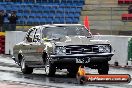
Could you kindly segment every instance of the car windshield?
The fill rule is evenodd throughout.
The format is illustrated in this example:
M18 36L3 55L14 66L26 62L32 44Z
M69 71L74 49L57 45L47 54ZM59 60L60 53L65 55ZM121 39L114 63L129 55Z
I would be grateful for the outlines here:
M84 36L91 37L91 36L88 30L83 26L63 26L57 27L59 26L55 27L50 27L44 28L42 34L43 32L43 38L58 38L68 36Z

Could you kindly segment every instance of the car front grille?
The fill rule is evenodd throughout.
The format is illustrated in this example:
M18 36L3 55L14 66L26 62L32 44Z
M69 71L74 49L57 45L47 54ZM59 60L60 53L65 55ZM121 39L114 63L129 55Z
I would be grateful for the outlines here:
M96 45L69 45L67 46L66 47L66 53L69 54L85 54L94 53L98 53L98 46Z

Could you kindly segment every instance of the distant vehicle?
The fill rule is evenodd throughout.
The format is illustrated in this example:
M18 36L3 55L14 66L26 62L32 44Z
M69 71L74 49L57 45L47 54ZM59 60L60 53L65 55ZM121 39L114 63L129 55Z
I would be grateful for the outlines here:
M24 41L19 43L15 45L13 50L14 52L14 58L13 58L18 64L21 68L22 73L26 74L30 74L33 72L33 68L40 68L44 67L47 75L51 76L55 75L56 69L67 69L67 72L68 70L70 76L75 76L77 72L80 65L94 69L98 69L98 73L101 74L108 74L109 68L108 61L110 61L112 56L113 56L111 44L110 46L109 41L105 40L94 40L94 39L89 31L83 26L85 25L77 24L53 24L51 25L46 25L36 26L29 29L25 37Z

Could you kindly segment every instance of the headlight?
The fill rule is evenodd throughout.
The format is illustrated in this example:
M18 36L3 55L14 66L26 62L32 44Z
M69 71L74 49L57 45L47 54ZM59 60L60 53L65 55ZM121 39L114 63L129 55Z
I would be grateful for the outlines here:
M66 48L64 47L56 47L56 51L55 49L56 53L56 54L61 55L66 55Z
M104 53L110 53L111 52L110 47L111 46L105 45L100 45L99 47L98 45L99 52Z

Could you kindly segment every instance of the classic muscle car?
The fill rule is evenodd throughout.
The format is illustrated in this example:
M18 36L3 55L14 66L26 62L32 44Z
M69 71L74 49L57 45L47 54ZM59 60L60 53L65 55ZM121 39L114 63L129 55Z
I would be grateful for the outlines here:
M16 61L21 68L21 71L25 74L30 74L32 73L34 68L46 68L46 70L45 70L47 75L51 76L55 75L56 69L67 69L69 75L71 76L75 76L78 70L79 66L83 66L88 67L93 69L97 69L99 74L108 74L109 68L108 60L110 62L112 55L113 57L112 48L109 41L105 40L95 40L91 33L89 31L84 25L78 24L53 24L51 25L45 25L35 26L29 29L23 41L15 45L13 49L14 53L13 52L14 58L12 58Z

